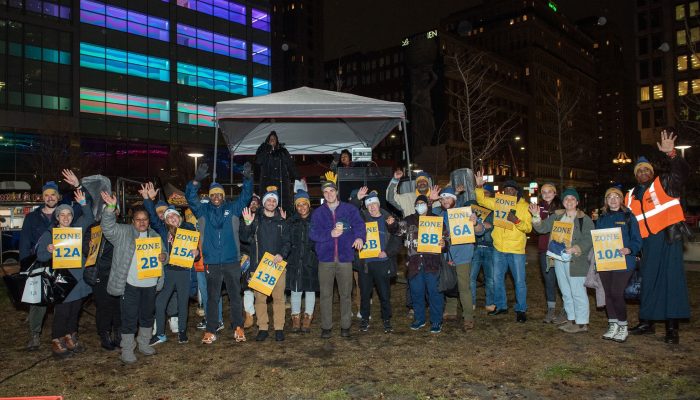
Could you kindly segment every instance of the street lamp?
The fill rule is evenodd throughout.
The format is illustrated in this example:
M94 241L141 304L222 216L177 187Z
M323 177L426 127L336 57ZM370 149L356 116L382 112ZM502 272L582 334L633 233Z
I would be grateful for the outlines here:
M689 145L678 145L680 146L675 146L675 149L681 150L681 154L684 159L684 152L687 148L688 149L692 147Z
M201 153L188 153L188 156L194 158L194 164L195 174L197 169L197 164L198 158L205 156Z

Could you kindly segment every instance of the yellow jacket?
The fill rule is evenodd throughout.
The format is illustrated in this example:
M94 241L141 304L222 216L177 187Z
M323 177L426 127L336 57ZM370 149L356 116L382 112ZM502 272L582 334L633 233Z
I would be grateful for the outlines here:
M494 247L499 251L503 253L525 254L526 241L527 239L526 234L532 231L532 217L528 209L529 204L521 198L516 204L515 214L519 221L511 230L495 226L492 232ZM478 204L491 210L495 209L495 198L486 198L482 188L476 188L476 199Z

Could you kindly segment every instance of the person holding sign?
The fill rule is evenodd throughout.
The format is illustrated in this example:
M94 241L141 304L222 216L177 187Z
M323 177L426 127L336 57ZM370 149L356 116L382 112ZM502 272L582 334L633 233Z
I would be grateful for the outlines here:
M251 213L249 209L245 208L242 213L245 222L240 228L240 240L250 243L250 258L251 268L258 267L266 252L274 256L273 263L278 264L289 254L282 254L284 243L283 238L285 227L286 212L282 209L278 209L278 194L274 192L267 192L262 199L262 207L255 213ZM273 315L273 324L276 341L284 341L285 305L286 271L282 271L276 282L269 282L270 277L262 282L274 287L270 296L258 291L255 292L255 309L257 317L258 332L255 341L264 341L268 338L269 321L267 301L268 297L272 297Z
M665 320L666 328L665 343L675 344L679 342L679 319L686 319L690 317L690 307L683 258L683 236L688 233L680 198L684 190L689 173L689 167L683 157L678 155L674 146L677 137L673 128L667 128L661 132L661 141L657 145L659 150L666 155L669 167L668 172L655 177L653 165L641 156L634 168L637 185L626 194L624 203L634 214L638 223L643 243L640 270L643 277L639 314L640 324L631 330L630 334L649 334L654 333L653 321Z
M622 235L623 247L618 249L625 259L627 269L611 271L598 271L605 293L605 304L608 317L608 329L602 339L624 342L628 337L628 326L626 306L624 295L624 291L636 266L636 257L642 246L642 241L638 225L630 210L622 205L623 195L622 191L616 187L610 187L605 194L605 204L596 223L596 229L620 228Z
M411 330L419 330L426 325L426 313L425 300L428 299L431 328L430 332L436 334L441 332L443 320L444 302L444 297L438 288L439 273L443 255L439 253L424 253L418 251L420 222L421 217L430 217L434 215L428 205L428 197L421 195L416 198L415 205L415 212L402 220L399 224L398 235L405 237L404 245L407 249L408 260L407 271L407 277L411 294L412 304L414 311L414 320L410 326ZM448 234L443 223L443 230L439 237L438 244L442 249L445 244L444 237Z
M149 213L143 208L136 207L132 212L132 224L116 224L116 214L117 200L115 196L105 192L100 193L106 204L102 217L101 225L104 237L114 245L112 264L107 289L110 295L121 297L121 361L129 365L138 361L133 351L138 347L139 352L147 356L156 354L155 349L149 345L154 319L156 293L163 288L163 278L157 272L168 259L168 254L163 251L165 246L159 234L149 227ZM154 238L158 242L145 245L138 242ZM142 277L145 275L158 275L154 277Z
M69 356L73 353L79 353L85 350L77 336L79 315L82 308L83 301L92 291L91 287L83 280L84 263L86 254L82 254L82 237L94 220L91 208L91 201L88 202L82 189L77 189L74 194L74 198L82 208L82 215L74 221L73 208L64 204L57 207L54 212L57 221L56 228L63 228L76 227L81 234L74 240L64 238L59 234L53 234L51 229L42 235L37 244L37 260L44 262L53 261L54 265L58 263L57 260L67 255L71 256L75 254L79 255L79 265L68 270L76 280L77 284L70 292L63 302L54 306L54 317L52 329L52 351L54 356L61 357ZM60 241L68 242L63 246L57 246Z
M331 337L334 284L337 282L340 301L341 320L340 324L342 337L350 337L350 330L352 319L352 305L351 296L353 281L352 261L355 255L355 250L362 250L366 235L366 228L357 208L350 204L339 201L336 183L337 177L331 171L326 174L326 180L322 185L322 190L325 202L312 213L311 222L310 239L315 242L315 247L319 262L320 307L321 315L321 337L327 339Z
M485 295L485 310L490 313L496 309L494 302L493 253L494 249L493 244L493 239L491 235L494 227L493 222L493 211L473 204L471 205L472 211L477 215L478 221L484 226L484 231L482 235L476 237L476 247L472 259L471 266L470 287L472 295L472 304L476 304L477 284L477 279L481 269L483 268ZM490 198L494 198L494 190L493 186L486 183L483 187L485 197Z
M384 333L394 332L391 323L392 313L390 291L390 278L396 275L396 263L395 258L401 247L400 239L391 233L397 230L398 225L392 215L381 207L379 198L375 190L369 193L366 186L359 189L356 198L364 203L366 210L361 210L362 217L365 222L367 235L363 249L359 252L357 262L359 269L359 280L361 301L360 306L361 319L359 331L367 332L369 327L372 292L376 289L380 302Z
M457 204L457 196L453 188L447 187L440 192L440 207L433 209L435 215L443 217L444 225L448 228L449 234L448 261L455 264L459 294L459 299L447 297L445 309L447 315L456 315L458 303L461 303L463 322L462 330L466 332L474 328L474 314L470 281L471 270L470 265L474 252L475 235L483 235L484 228L482 224L478 224L476 215L467 207L460 204L458 209L454 209Z
M528 209L528 203L523 198L518 185L515 181L509 180L504 183L504 195L513 196L516 200L515 207L506 212L505 221L512 225L505 227L496 223L500 216L494 215L494 227L492 234L495 249L493 258L494 278L494 301L497 308L488 314L492 316L507 313L507 301L505 285L505 274L509 269L514 280L516 300L515 310L516 314L516 322L526 323L527 299L527 288L525 272L525 263L526 259L525 250L527 235L533 229L531 224L532 218ZM476 186L476 197L478 204L491 210L497 211L498 198L487 198L484 194L483 186L485 182L483 172L477 172L475 176ZM504 212L500 208L498 212Z
M563 331L569 333L587 332L589 320L589 305L587 292L584 284L589 267L588 255L593 245L590 233L594 226L592 220L582 211L577 208L579 201L578 192L573 188L568 188L562 193L564 210L558 210L543 221L540 216L540 207L536 204L530 204L529 209L532 214L532 226L539 233L550 233L550 242L556 240L564 244L564 254L562 259L570 261L564 261L557 258L554 259L555 271L568 321L558 327Z
M172 206L168 206L163 213L163 219L158 218L157 212L154 203L151 199L157 197L158 191L154 189L153 183L147 182L139 191L143 198L144 208L148 211L150 227L159 234L165 246L163 250L170 255L170 263L163 267L164 284L163 289L157 294L155 311L156 331L149 343L153 346L166 341L165 326L166 308L175 290L177 294L177 301L178 343L183 344L188 342L187 329L189 302L189 291L191 283L191 269L195 258L200 255L197 246L199 239L199 235L193 225L185 221L177 210ZM190 266L177 265L173 263L175 257L185 258L187 262L181 263ZM173 246L177 240L179 246Z
M545 296L547 303L547 310L543 322L558 324L568 321L565 310L562 310L557 316L556 307L556 297L558 291L556 274L552 267L553 265L546 255L550 237L549 234L540 234L538 237L538 256L545 292ZM551 183L544 183L540 188L540 199L537 204L539 208L540 219L545 220L556 211L563 208L561 201L557 193L556 187Z
M201 203L197 194L202 182L208 175L208 165L204 163L198 166L194 179L187 184L185 193L188 204L193 213L198 219L203 218L204 228L201 233L202 252L205 262L207 286L207 325L201 343L212 344L217 338L216 334L219 326L217 315L222 285L224 281L229 295L231 325L234 330L234 340L241 342L246 340L243 328L243 317L240 277L241 279L239 231L240 218L252 195L253 177L252 166L249 162L245 164L242 173L244 179L241 193L235 201L230 202L225 200L225 193L222 186L215 182L210 185L209 192L210 203Z

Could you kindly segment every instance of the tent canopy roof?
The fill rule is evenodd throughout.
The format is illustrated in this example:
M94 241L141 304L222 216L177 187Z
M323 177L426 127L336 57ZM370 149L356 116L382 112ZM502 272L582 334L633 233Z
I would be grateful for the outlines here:
M259 146L273 130L277 132L280 142L284 144L291 154L327 154L347 148L358 147L374 147L388 134L405 119L405 107L403 103L384 101L345 93L303 87L295 89L261 96L221 102L216 103L216 117L230 150L238 154L254 154Z

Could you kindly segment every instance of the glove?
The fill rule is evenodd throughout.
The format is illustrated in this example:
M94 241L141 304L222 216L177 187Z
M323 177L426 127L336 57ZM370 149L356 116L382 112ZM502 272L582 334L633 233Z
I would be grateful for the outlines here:
M197 168L196 173L195 171L194 181L201 182L207 177L209 176L208 169L208 164L204 163L201 163Z
M243 171L241 173L245 179L253 179L253 168L251 163L250 162L246 162L243 167Z
M336 174L331 171L329 171L324 174L326 181L331 182L332 182L335 184L337 184L337 178Z

